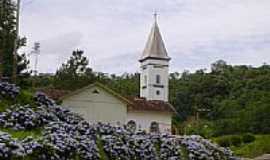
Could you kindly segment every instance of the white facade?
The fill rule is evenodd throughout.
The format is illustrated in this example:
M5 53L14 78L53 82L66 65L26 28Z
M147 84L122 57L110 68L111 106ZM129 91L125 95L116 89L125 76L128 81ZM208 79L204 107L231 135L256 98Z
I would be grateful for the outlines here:
M128 102L123 101L119 96L109 90L103 88L98 85L94 84L89 86L63 98L63 105L71 110L76 113L80 114L84 119L90 123L95 123L100 122L113 124L114 125L119 122L122 124L125 124L131 120L135 121L137 128L147 131L149 131L152 122L156 122L159 124L159 128L162 133L167 132L165 133L170 133L171 129L171 118L173 114L172 112L144 111L137 111L131 110L133 109L128 110Z
M159 125L160 132L165 133L171 133L171 123L172 113L164 112L155 112L143 111L137 112L133 111L135 112L129 112L127 118L127 122L131 120L133 120L136 122L137 126L137 128L140 127L140 128L149 132L150 127L152 122L157 122Z
M142 55L141 59L139 60L141 64L140 87L140 97L145 97L147 101L148 100L159 100L163 101L168 102L168 97L169 69L169 65L170 57L168 57L167 51L161 35L159 31L159 28L157 23L155 19L154 25L151 30L149 37Z
M157 100L168 101L168 92L169 78L168 80L169 74L169 61L167 60L147 59L145 61L141 62L141 66L140 85L140 97L144 97L148 100Z
M84 89L81 91L71 95L63 99L63 105L69 108L76 113L77 113L83 116L88 122L93 123L101 122L114 124L118 122L123 123L125 123L127 118L127 105L114 96L103 89L97 86L91 86L88 88Z

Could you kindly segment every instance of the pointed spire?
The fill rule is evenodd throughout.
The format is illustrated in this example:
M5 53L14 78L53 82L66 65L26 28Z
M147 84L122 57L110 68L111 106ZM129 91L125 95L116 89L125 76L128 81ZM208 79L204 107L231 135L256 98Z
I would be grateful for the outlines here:
M154 16L154 23L147 41L145 48L143 52L143 54L140 60L141 61L145 60L147 58L155 58L167 60L170 60L170 56L169 58L163 41L163 40L161 35L159 29L157 21L157 14L155 11Z
M154 22L157 23L157 17L158 15L156 11L155 11L153 15L154 15Z

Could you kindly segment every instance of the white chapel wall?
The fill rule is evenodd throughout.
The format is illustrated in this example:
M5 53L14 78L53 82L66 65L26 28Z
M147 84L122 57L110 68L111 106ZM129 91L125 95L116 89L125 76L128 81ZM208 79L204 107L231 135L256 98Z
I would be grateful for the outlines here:
M158 122L159 124L160 131L164 133L165 132L171 133L171 125L172 113L163 112L142 111L138 112L128 112L127 121L133 120L135 121L137 125L137 130L139 125L141 128L142 129L147 131L148 133L149 131L150 126L153 121Z
M127 109L126 104L125 104L110 94L106 92L98 87L93 87L75 95L69 97L63 100L63 105L68 107L69 108L73 111L82 115L88 122L95 123L101 121L99 122L111 123L113 124L117 122L124 123L126 122L127 114ZM100 93L93 93L94 90L96 90Z

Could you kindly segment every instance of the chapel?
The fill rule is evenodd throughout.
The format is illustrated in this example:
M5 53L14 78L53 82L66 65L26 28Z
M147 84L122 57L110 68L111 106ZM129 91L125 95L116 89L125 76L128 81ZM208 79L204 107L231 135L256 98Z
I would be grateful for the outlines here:
M169 63L171 59L168 55L164 42L161 35L156 16L144 49L138 61L140 64L140 96L132 97L120 94L107 87L106 84L94 83L70 93L65 93L53 91L46 93L53 98L62 101L64 106L81 115L88 121L91 123L95 123L99 122L115 124L120 123L124 124L134 122L138 128L149 131L152 126L158 128L159 132L171 132L172 124L172 117L176 112L173 106L168 102L169 88Z

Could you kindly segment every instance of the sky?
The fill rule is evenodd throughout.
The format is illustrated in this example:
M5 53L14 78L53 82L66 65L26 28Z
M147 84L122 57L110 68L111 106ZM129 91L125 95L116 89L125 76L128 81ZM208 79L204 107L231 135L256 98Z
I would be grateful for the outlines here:
M41 42L41 52L38 63L38 69L40 73L53 73L70 57L73 50L79 49L84 51L90 62L89 65L93 70L108 73L118 74L139 72L139 64L138 60L142 53L149 33L154 21L153 16L155 10L158 14L158 24L169 55L172 59L170 62L170 72L182 72L185 70L193 71L206 68L209 69L212 63L220 59L225 60L228 64L237 65L245 65L259 66L265 63L270 64L270 0L133 0L22 0L22 5L20 21L20 36L26 36L28 40L27 46L20 51L30 53L34 42ZM30 58L33 66L34 59L33 54Z

